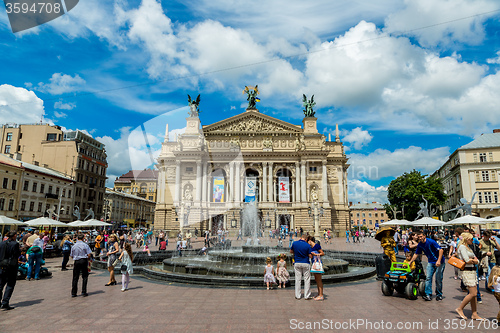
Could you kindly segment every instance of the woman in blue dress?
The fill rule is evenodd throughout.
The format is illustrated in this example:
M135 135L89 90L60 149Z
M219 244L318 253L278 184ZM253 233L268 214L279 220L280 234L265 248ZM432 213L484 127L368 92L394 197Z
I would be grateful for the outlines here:
M321 262L321 256L324 256L324 253L318 241L316 244L316 240L313 236L309 236L307 241L312 248L311 252L313 255L313 263L315 259ZM317 273L313 272L318 290L318 294L314 299L314 300L319 301L323 301L324 299L323 292L322 273Z

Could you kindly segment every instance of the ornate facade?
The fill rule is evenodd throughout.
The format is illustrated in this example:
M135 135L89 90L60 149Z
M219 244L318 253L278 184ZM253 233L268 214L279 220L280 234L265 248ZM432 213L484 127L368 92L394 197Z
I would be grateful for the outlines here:
M200 127L200 119L195 111L187 118L186 131L173 142L168 140L168 125L158 164L159 171L157 204L155 218L155 228L169 230L174 233L184 229L217 230L222 227L234 235L240 227L240 211L245 204L245 189L248 177L255 180L255 203L258 209L262 230L278 228L284 223L291 228L302 227L307 233L330 228L339 235L349 227L349 210L347 198L347 159L337 133L334 141L317 132L316 117L304 117L302 126L294 125L261 113L256 108L248 108L245 112L210 125ZM288 181L286 200L280 200L279 179Z

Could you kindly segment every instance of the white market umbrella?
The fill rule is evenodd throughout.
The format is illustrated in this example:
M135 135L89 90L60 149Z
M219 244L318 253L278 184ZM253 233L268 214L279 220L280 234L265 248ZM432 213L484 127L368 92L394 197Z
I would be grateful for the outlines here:
M476 225L480 224L484 224L491 223L486 221L490 221L492 220L487 220L483 218L478 217L469 215L466 215L452 220L446 223L446 225L453 225L472 224Z
M423 217L423 218L416 220L412 223L411 222L411 226L442 226L446 224L446 223L440 220L431 218L429 217Z
M69 226L65 223L55 220L45 217L39 217L41 218L34 219L26 222L27 225L35 227L37 226L41 226L60 227L67 227Z
M81 223L84 221L78 220L71 222L67 224L68 226L75 227L79 225L79 223Z
M500 222L500 216L498 216L488 219L481 219L487 223L495 223Z
M1 215L0 218L0 224L2 227L2 233L3 235L4 231L6 225L26 226L26 223L13 219L3 215Z
M378 224L381 226L393 226L408 225L412 225L412 222L408 221L404 219L400 220L398 219L394 219L392 220Z
M89 219L91 220L81 221L77 224L71 225L73 226L80 227L84 227L101 226L109 226L113 225L102 221L101 221L94 219Z
M1 215L0 218L0 225L15 225L26 226L27 224L23 222L13 219L3 215Z

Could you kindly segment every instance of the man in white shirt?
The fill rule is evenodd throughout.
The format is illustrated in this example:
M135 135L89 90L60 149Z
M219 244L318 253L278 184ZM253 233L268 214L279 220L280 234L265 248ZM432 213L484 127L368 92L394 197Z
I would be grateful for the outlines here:
M136 237L136 246L138 249L141 245L141 241L143 236L141 232L139 230L136 234L135 239Z
M89 272L88 271L88 261L90 258L92 253L90 248L84 241L83 243L84 235L80 233L77 237L77 241L75 245L72 246L70 255L74 261L73 277L72 284L72 288L71 293L72 297L77 297L77 287L80 274L82 275L82 296L88 296L87 291L87 284Z

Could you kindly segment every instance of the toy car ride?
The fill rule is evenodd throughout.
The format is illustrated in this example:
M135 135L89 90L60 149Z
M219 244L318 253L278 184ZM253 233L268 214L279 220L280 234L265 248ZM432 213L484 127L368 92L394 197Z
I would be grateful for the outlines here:
M415 263L415 269L412 271L405 263L393 262L391 264L390 270L386 273L381 286L382 292L385 296L392 296L395 289L400 294L405 295L408 299L413 300L417 299L419 292L421 296L425 296L425 283L426 277L421 262L417 260Z

